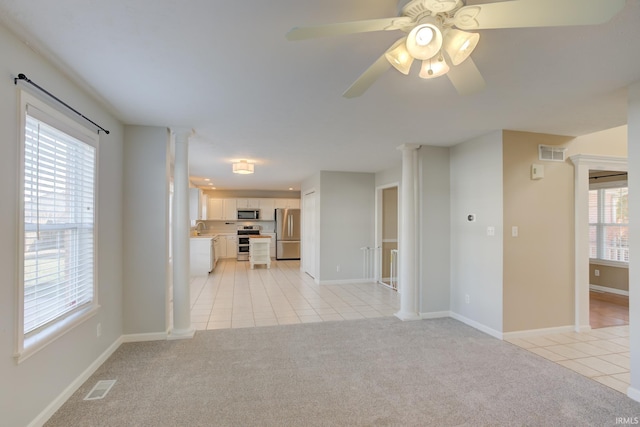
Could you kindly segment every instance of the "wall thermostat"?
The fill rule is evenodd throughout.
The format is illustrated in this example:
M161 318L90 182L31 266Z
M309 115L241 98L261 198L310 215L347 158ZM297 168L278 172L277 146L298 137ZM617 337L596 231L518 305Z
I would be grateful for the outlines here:
M475 222L476 218L476 215L474 214L468 214L467 219L468 222Z

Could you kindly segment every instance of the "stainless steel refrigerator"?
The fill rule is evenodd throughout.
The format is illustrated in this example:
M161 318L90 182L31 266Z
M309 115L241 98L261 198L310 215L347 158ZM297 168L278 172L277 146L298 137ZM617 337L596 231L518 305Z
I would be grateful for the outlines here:
M276 260L300 260L300 209L275 209L275 215L276 225L275 229L276 235Z

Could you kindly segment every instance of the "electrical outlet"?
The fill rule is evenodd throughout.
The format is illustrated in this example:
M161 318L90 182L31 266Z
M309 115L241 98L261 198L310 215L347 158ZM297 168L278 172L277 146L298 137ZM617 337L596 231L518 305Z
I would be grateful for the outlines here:
M336 272L340 272L340 266L339 263L336 267Z
M96 334L98 338L101 337L102 330L101 325L101 323L98 323L97 326L96 330Z
M594 275L597 277L601 276L600 275L600 271L597 269L594 270Z
M465 303L468 304L470 303L470 296L469 294L465 294Z

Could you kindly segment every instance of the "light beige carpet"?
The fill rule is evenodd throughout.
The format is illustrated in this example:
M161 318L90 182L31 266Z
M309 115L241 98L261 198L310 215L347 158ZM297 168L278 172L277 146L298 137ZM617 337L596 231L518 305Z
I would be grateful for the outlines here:
M47 426L401 426L614 426L618 417L640 417L640 404L616 391L510 344L493 338L452 319L402 322L394 318L375 319L198 332L193 340L123 344L113 355L69 400L48 422ZM116 379L116 383L104 400L82 401L97 380Z

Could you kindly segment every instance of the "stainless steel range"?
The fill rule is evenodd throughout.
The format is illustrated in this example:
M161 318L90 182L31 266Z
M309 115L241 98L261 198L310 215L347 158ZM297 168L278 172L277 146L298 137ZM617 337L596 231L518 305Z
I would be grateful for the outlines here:
M261 226L255 225L251 225L249 226L241 226L237 228L237 240L238 244L237 253L237 261L249 261L249 239L251 235L260 235Z

